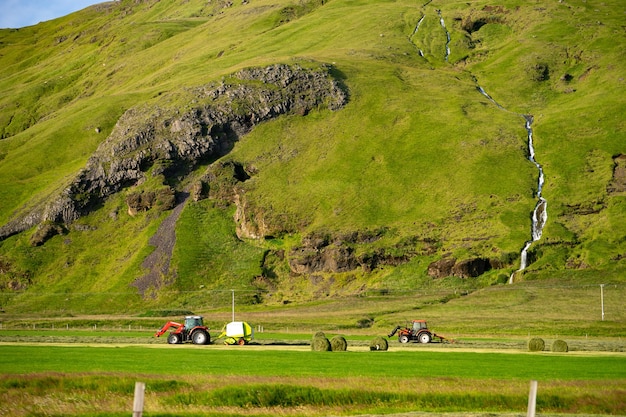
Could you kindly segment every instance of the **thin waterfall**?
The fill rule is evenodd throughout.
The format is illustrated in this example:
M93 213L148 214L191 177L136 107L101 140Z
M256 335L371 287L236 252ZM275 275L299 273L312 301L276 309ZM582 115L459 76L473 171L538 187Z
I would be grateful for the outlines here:
M425 15L423 15L416 25L413 32L409 38L409 39L413 44L413 38L417 33L419 30L420 26L422 23L425 17ZM422 49L418 48L419 55L422 57L424 56Z
M515 274L525 269L528 265L528 251L532 243L539 240L542 236L543 229L548 219L547 208L547 201L542 195L545 178L543 167L537 161L535 157L535 152L533 140L533 135L532 124L534 120L533 115L524 115L525 125L527 131L529 155L528 159L538 168L538 173L537 202L532 214L531 225L531 240L526 242L521 252L520 259L520 267L510 275L508 283L513 283Z
M451 36L445 24L445 22L441 13L441 10L437 9L436 11L439 17L439 22L445 33L446 37L445 51L444 56L444 60L447 62L449 58L451 50L450 51ZM416 25L412 33L409 37L409 39L414 45L413 39L417 33L426 15L424 13ZM418 48L419 55L424 58L424 53L422 49ZM431 2L430 1L421 6L424 8Z
M451 37L449 32L446 27L444 20L441 13L441 9L440 11L438 8L437 13L439 15L440 23L445 32L447 40L446 42L444 59L447 63L450 53L450 49L449 44L450 46Z
M543 167L537 162L535 152L532 125L534 119L532 115L527 115L517 114L524 118L527 135L527 139L529 155L528 158L536 167L538 171L537 202L532 213L531 222L531 239L525 242L520 254L520 267L510 275L508 282L513 283L515 274L525 269L528 265L528 251L533 242L538 241L542 236L543 229L548 219L547 208L547 201L542 195L545 178ZM499 108L507 112L509 111L495 101L482 87L477 85L477 90Z

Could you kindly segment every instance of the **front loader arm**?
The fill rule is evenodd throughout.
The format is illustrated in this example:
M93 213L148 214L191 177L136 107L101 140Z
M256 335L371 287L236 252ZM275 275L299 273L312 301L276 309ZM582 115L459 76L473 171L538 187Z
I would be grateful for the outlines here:
M396 333L396 332L402 328L402 326L398 326L387 336L389 337L393 337Z
M169 321L159 330L155 333L155 337L159 337L169 330L170 328L174 328L178 329L182 327L184 325L182 324L177 322Z

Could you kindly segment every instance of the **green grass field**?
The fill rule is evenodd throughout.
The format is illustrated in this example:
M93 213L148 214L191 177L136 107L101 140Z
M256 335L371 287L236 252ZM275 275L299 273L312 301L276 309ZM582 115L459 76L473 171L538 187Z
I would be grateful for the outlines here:
M149 167L144 179L115 195L40 246L32 246L33 228L0 241L0 416L128 416L131 411L134 382L147 382L146 416L326 416L418 412L520 416L525 414L529 380L539 380L538 411L543 415L626 415L626 194L617 156L624 155L625 73L624 0L499 1L322 0L120 0L27 28L0 30L0 226L42 206L71 182L130 107L189 109L189 90L221 80L242 68L280 63L309 66L327 63L349 93L349 102L341 110L314 109L305 115L287 115L259 124L217 162L238 162L251 176L236 189L248 205L248 221L267 223L269 230L261 240L237 236L236 204L220 199L189 200L177 223L171 267L144 297L131 284L146 272L141 263L154 248L148 243L168 213L153 210L129 216L126 198L133 191L165 186ZM204 316L213 336L231 318L231 290L235 291L238 318L264 328L253 347L171 346L152 336L162 324L192 312ZM382 256L375 267L295 273L289 264L309 234L328 234L330 240L374 231L382 233L371 242L344 244L360 259ZM529 234L537 187L537 169L529 160L523 115L532 114L537 159L545 171L549 218L541 240L531 245L530 264L511 285L504 284L519 264L520 251ZM369 352L368 341L414 319L427 319L434 332L459 340L457 344L401 347L394 339L389 352ZM459 260L487 258L500 265L475 278L429 276L431 262L453 257ZM347 353L314 353L305 345L316 331L346 335L350 345ZM565 339L571 348L567 354L525 352L528 338ZM203 160L188 177L166 179L180 194L211 166ZM450 35L451 56L444 60L445 36L440 17ZM476 91L482 86L503 108Z
M594 355L456 352L452 351L394 350L376 353L361 349L345 352L311 352L308 347L295 348L256 346L237 347L211 346L108 347L8 345L0 345L0 367L3 377L0 385L1 411L8 416L35 415L45 412L49 415L122 415L131 409L134 381L146 382L146 415L234 415L242 413L254 415L348 415L415 411L434 412L525 412L529 380L539 382L538 409L543 413L623 414L626 410L623 392L626 381L626 358L621 354Z

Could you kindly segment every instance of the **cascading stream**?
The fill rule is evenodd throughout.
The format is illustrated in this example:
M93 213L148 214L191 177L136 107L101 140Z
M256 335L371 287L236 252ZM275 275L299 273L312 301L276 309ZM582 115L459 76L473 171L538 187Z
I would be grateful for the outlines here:
M413 45L413 37L416 35L419 30L420 26L422 23L425 17L425 15L424 14L418 22L414 30L409 39ZM418 48L419 55L423 57L424 55L423 50Z
M529 155L528 159L538 168L537 202L532 214L531 229L531 239L527 241L524 245L520 255L520 267L510 275L508 282L509 284L513 283L515 274L525 269L528 265L528 251L533 242L537 241L541 238L543 230L548 218L547 211L547 201L542 195L545 178L544 172L542 166L537 161L535 157L535 151L534 146L532 124L534 120L533 115L524 115L515 113L525 119L525 127L527 135ZM509 111L495 101L481 86L477 86L477 90L499 108L507 112Z
M447 63L451 51L450 48L451 36L449 32L446 27L445 22L441 13L441 10L437 9L436 11L439 17L439 21L441 26L444 30L446 35L446 39L444 59ZM420 19L416 25L412 33L409 37L410 42L415 45L413 39L418 32L420 27L426 16L425 13ZM422 49L417 47L420 57L424 57L424 53ZM425 8L431 1L427 1L421 8Z
M447 63L450 53L450 43L451 39L450 34L446 27L444 20L441 13L441 9L440 11L438 8L437 13L439 16L440 23L445 32L447 40L446 42L444 59Z
M529 248L533 242L537 241L541 238L544 227L547 221L547 200L542 196L542 192L545 180L544 172L542 166L535 160L535 152L533 140L533 133L532 129L533 117L530 115L524 115L526 122L525 126L528 134L529 159L537 168L539 173L538 178L537 198L538 200L532 215L531 240L527 241L522 249L519 269L511 274L508 282L512 284L516 273L525 269L528 265L527 257Z
M538 171L537 202L532 213L531 226L531 239L525 242L520 254L520 267L510 275L508 283L513 283L515 274L525 269L528 265L528 251L532 243L540 239L542 235L543 229L548 219L547 208L547 201L542 195L545 178L543 169L536 159L533 138L532 124L534 120L533 115L526 115L512 112L505 108L492 98L482 87L477 84L476 87L478 91L498 108L509 113L515 114L523 118L525 122L525 128L527 132L527 139L529 155L528 158L536 167ZM441 11L438 8L436 11L439 17L440 24L445 31L447 40L445 47L445 60L447 63L450 53L450 46L451 37L449 32L446 27ZM412 43L413 39L417 33L426 15L423 15L416 25L414 30L409 39ZM420 56L424 56L423 51L418 48ZM430 1L421 6L424 7L430 3Z

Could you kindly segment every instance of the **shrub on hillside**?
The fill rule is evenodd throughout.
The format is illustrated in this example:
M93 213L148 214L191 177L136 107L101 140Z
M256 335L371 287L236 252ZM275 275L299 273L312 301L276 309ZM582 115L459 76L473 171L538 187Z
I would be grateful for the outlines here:
M346 351L347 349L347 343L346 339L342 336L334 336L330 341L332 351Z
M552 343L551 347L551 351L556 352L568 352L568 345L565 341L561 340L556 340Z
M528 350L531 351L543 351L545 347L545 343L543 339L539 338L533 338L529 340L528 345Z
M387 351L388 349L388 341L384 338L379 336L375 338L370 342L370 350L372 351L376 351L380 350L383 351Z
M357 328L368 328L372 327L373 323L374 323L374 319L370 317L364 317L360 319L358 319L356 324Z

